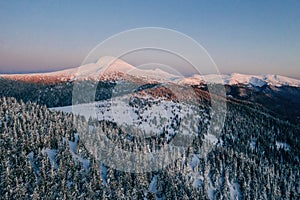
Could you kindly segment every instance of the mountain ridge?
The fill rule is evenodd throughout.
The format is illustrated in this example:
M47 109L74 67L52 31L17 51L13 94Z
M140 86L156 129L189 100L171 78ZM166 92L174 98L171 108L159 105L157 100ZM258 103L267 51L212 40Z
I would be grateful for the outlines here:
M106 56L99 59L97 62L85 64L78 67L62 70L52 72L20 74L0 74L0 77L8 79L29 82L47 82L47 83L71 81L78 80L86 80L90 79L95 80L114 80L122 78L126 75L129 75L149 80L158 81L165 80L163 81L173 82L181 84L196 85L208 83L218 83L226 85L237 85L241 84L256 87L262 87L266 85L270 85L278 87L285 86L300 87L300 80L276 74L256 75L250 75L238 73L224 74L219 75L217 74L195 75L188 77L183 77L166 72L158 68L151 70L140 69L120 59L109 56Z
M197 85L197 84L206 82L213 83L220 83L219 81L220 77L224 82L225 85L237 85L241 84L254 86L257 87L262 87L266 85L271 85L279 87L284 86L300 87L300 80L280 75L275 74L257 75L252 75L237 73L229 73L231 74L226 74L218 75L214 74L202 75L195 75L181 80L181 83L184 83L192 85Z

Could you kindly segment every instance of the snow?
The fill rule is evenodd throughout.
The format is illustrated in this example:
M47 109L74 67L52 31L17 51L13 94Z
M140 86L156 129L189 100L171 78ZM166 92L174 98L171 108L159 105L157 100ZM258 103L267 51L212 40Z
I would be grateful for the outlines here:
M74 135L75 139L74 142L70 141L70 140L68 141L69 147L69 149L73 158L73 160L78 161L80 162L87 172L90 165L90 161L89 159L85 159L77 155L77 147L79 138L79 134L78 133ZM65 137L64 140L66 140Z
M46 148L47 149L42 149L42 151L41 151L44 156L46 153L50 161L51 165L54 165L55 169L58 169L58 166L55 159L57 152L57 150L56 149L52 149ZM37 174L39 171L39 170L35 163L34 162L34 153L31 151L28 155L28 156L30 163L33 168L35 173Z
M74 142L70 141L68 141L69 145L69 148L71 152L76 153L77 146L78 140L78 134L73 135L75 136L75 138Z
M35 174L37 174L39 171L38 167L35 165L34 160L34 156L33 158L34 154L33 152L30 152L28 155L30 163L33 168Z
M104 184L107 185L107 176L108 168L102 164L100 166L101 174L103 181Z
M209 134L205 135L203 136L205 136L205 140L213 144L215 144L219 141L218 140L215 135Z
M227 180L227 183L229 187L230 191L230 200L240 199L241 195L240 189L240 185L236 182L232 183L229 182L229 180Z
M213 187L211 181L209 181L209 184L207 192L208 196L210 200L214 200L214 194L216 189Z
M197 85L200 83L215 83L224 84L227 82L224 82L224 77L222 75L214 74L210 74L206 75L194 75L191 77L184 78L181 80L177 82L180 84Z
M122 60L114 57L109 56L105 56L100 58L97 62L85 64L78 67L59 71L44 73L18 74L6 74L0 75L0 77L7 78L15 80L29 81L33 81L52 80L68 81L69 80L99 80L102 78L107 79L112 78L114 79L119 78L125 74L138 77L144 77L148 79L159 81L164 80L168 80L176 78L177 76L166 72L160 69L149 69L149 70L137 68Z
M90 116L99 120L106 120L117 123L120 126L139 128L146 137L155 134L161 134L164 129L168 131L167 138L169 141L176 133L171 124L179 120L179 118L183 119L190 115L194 119L185 119L181 125L182 129L180 134L184 134L189 135L197 133L198 127L195 125L201 121L203 116L207 117L205 111L200 108L195 108L188 104L174 102L160 98L154 99L148 96L139 97L142 105L135 104L131 105L130 95L125 95L120 97L116 97L111 99L87 104L82 104L71 106L53 108L53 109L66 112L83 115L88 120ZM193 127L196 131L186 131ZM147 105L151 103L151 106Z
M253 139L250 143L250 149L253 150L255 149L256 143L257 142L255 138L254 141Z
M158 179L157 175L154 175L151 182L150 183L149 188L149 192L154 193L158 192L157 191L156 186L157 188L157 183Z
M222 83L230 85L243 84L257 87L261 87L265 85L272 85L277 87L286 86L300 87L300 80L287 77L278 75L248 75L236 73L231 73L233 74L225 75L210 74L206 75L196 75L180 80L179 83L183 84L196 85L200 83Z
M194 154L191 161L190 166L193 171L194 171L194 170L196 167L197 166L201 163L200 162L199 157L195 154Z
M84 104L76 105L72 106L58 107L53 108L58 111L61 111L69 113L73 112L75 114L80 114L80 115L85 117L86 121L87 120L90 118L88 117L97 118L96 114L95 113L95 101L94 103Z
M264 77L265 81L266 81L270 84L276 86L289 86L300 87L300 80L287 77L279 75L265 75Z
M289 151L290 149L290 145L286 143L282 142L276 141L275 146L276 144L276 149L278 150L282 148L284 151Z
M55 160L56 154L57 154L57 150L56 149L52 149L46 148L47 149L43 149L42 152L43 154L47 153L47 155L50 161L51 165L54 165L55 169L58 169L58 166Z
M204 177L200 175L199 170L196 169L197 166L200 166L200 161L199 156L198 154L194 154L192 157L190 164L190 169L191 167L192 172L188 174L188 179L189 181L192 176L192 185L194 188L198 188L200 186L204 184Z
M195 173L194 178L193 184L191 185L195 188L199 188L198 187L204 184L203 179L203 177L198 175L200 174L199 173Z

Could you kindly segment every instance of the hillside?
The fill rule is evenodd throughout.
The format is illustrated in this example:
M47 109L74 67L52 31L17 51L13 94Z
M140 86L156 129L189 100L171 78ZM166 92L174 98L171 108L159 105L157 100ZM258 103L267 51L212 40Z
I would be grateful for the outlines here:
M75 198L88 199L117 199L129 197L136 199L185 199L189 198L216 199L243 199L247 198L256 199L300 199L299 174L299 128L272 117L268 113L256 112L249 108L235 103L228 103L228 112L224 128L219 139L207 139L205 124L196 126L196 133L190 147L184 152L178 152L178 159L163 169L137 174L119 171L111 168L95 158L95 154L88 149L102 140L94 139L96 135L109 138L115 145L128 151L144 153L147 146L152 153L167 145L168 135L166 129L159 135L142 140L136 132L126 132L123 128L106 118L100 121L91 119L87 122L83 119L72 114L54 111L32 103L20 103L11 98L2 98L0 104L1 156L1 181L0 192L3 199L49 199ZM138 112L143 120L149 118L143 114L150 102L139 103L134 100L127 109L131 107L140 108ZM204 158L199 148L212 143L213 147ZM73 121L87 127L85 132L79 132L74 125ZM204 123L207 117L205 105L201 116ZM173 118L176 123L181 123L179 118ZM161 105L168 103L160 100ZM108 158L115 159L107 154ZM178 129L173 126L173 131Z

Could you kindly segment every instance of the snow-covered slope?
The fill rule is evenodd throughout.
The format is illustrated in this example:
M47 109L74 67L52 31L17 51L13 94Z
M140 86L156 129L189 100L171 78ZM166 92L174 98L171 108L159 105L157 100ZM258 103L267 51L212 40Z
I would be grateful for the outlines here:
M180 130L183 135L196 134L198 128L197 124L201 121L208 126L209 118L208 110L206 110L202 107L189 105L189 104L173 102L162 98L154 98L151 96L125 95L120 97L115 97L111 99L87 104L80 104L71 106L59 107L53 109L68 112L72 112L83 116L87 119L91 118L97 118L99 121L104 120L110 121L116 123L120 126L129 126L137 128L141 130L146 134L162 134L163 130L168 130L167 139L168 141L176 134L175 130L179 129L179 123L181 126ZM188 129L196 130L194 132Z
M212 74L200 76L201 75L195 75L191 77L181 80L180 83L185 84L196 85L202 83L208 82L209 83L220 83L220 77L224 82L224 84L233 85L239 84L243 84L252 86L261 87L265 85L271 85L279 87L282 86L287 86L300 87L300 80L287 77L278 75L248 75L236 73L231 73L233 74L225 75L218 75Z

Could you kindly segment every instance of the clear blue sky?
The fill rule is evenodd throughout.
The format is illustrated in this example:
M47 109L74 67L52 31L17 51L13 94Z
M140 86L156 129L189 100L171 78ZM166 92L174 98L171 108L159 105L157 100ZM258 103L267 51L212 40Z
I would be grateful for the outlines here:
M154 1L139 0L125 1L58 1L0 1L0 73L51 71L65 68L78 66L90 50L100 42L112 35L125 30L139 27L152 26L174 29L190 36L203 45L214 59L222 73L237 72L255 74L280 74L300 78L300 1L245 1L203 1L199 0L193 1Z

